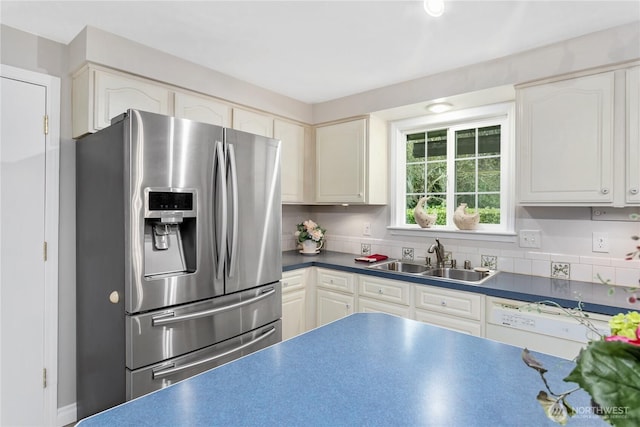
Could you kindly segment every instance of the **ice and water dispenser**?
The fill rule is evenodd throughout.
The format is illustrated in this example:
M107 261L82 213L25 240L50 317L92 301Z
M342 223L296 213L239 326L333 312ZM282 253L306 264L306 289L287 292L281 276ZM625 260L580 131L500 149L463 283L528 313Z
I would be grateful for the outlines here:
M183 189L154 189L145 189L144 247L144 255L145 277L173 275L191 273L196 270L196 248L197 240L196 235L197 211L196 207L197 199L195 190Z

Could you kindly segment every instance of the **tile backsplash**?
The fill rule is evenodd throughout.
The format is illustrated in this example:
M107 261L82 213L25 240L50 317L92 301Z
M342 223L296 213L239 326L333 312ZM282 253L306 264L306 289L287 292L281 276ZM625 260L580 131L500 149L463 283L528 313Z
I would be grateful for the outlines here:
M613 285L631 287L640 285L640 260L625 261L625 259L594 256L580 256L568 254L549 253L527 250L499 250L488 248L460 246L445 244L446 249L457 262L458 266L462 266L465 260L470 260L472 268L480 266L512 273L599 283L603 282ZM390 241L379 239L331 235L325 243L324 248L332 251L356 254L384 254L397 259L425 262L425 258L431 254L427 254L428 244L419 245L414 242ZM282 247L283 251L296 249L294 239L283 236Z

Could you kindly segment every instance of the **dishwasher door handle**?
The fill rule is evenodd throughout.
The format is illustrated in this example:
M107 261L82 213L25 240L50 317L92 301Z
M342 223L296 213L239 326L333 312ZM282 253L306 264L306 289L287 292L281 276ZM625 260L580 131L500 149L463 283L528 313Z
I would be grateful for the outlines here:
M174 312L163 313L152 317L152 326L162 326L174 323L206 317L212 316L224 312L243 307L269 297L275 293L275 288L270 288L260 295L243 301L221 307L180 315L178 315Z
M172 375L216 360L226 356L245 349L253 345L262 341L275 333L277 327L273 326L260 336L244 344L219 354L200 360L183 365L177 366L172 363L169 367L165 367L161 369L152 371L152 379L158 379Z

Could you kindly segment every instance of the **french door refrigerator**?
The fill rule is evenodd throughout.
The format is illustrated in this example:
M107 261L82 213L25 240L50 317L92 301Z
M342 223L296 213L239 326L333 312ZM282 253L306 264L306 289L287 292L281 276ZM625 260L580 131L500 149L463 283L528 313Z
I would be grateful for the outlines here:
M76 209L77 405L79 419L188 377L277 342L281 340L281 259L280 141L226 128L129 109L108 127L76 141Z

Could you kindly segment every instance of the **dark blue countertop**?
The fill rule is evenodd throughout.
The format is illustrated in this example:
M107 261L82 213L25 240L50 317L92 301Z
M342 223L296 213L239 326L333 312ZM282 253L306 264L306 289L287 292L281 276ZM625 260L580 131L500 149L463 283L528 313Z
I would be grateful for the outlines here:
M541 277L501 272L491 279L481 285L463 284L441 279L423 276L415 276L369 269L369 264L354 261L356 255L336 252L324 251L317 255L312 256L302 255L295 251L283 252L283 271L288 271L313 266L369 275L415 283L477 293L528 302L537 302L543 300L551 300L567 308L575 308L580 300L584 303L583 309L589 312L612 315L627 311L640 309L637 303L633 305L627 301L628 295L626 288L609 286L602 284Z
M521 349L489 340L447 330L411 320L379 313L357 313L148 395L126 403L81 421L80 427L105 426L345 426L533 426L558 426L546 417L536 398L543 385L537 372L525 366L521 359ZM561 381L574 367L572 362L536 353L535 357L549 369L548 378L552 391L567 391L576 385ZM567 426L607 425L591 412L588 394L578 390L567 399L578 413Z

